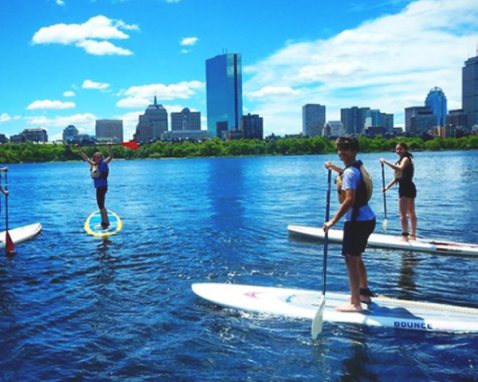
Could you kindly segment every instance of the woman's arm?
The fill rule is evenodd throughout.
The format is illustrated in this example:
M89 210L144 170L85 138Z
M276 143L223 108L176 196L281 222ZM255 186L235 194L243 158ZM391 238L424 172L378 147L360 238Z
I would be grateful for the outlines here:
M386 192L388 190L399 181L397 180L399 179L395 178L387 185L387 187L383 189L383 192Z
M112 145L110 143L109 148L109 153L108 157L103 161L106 161L104 162L108 164L112 161L113 157L112 149Z
M81 156L83 160L87 162L92 166L95 164L94 161L92 161L80 148L79 155Z
M408 157L404 157L404 159L399 163L401 164L397 165L391 163L387 161L383 158L380 159L380 162L387 165L388 166L397 171L401 171L410 164L410 160Z

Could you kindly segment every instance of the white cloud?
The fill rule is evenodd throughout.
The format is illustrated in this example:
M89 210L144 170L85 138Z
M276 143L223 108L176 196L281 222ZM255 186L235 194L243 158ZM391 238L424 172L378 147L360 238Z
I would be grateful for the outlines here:
M186 37L182 39L180 43L181 46L193 46L197 43L199 39L196 37Z
M187 99L195 95L197 91L204 89L204 84L199 81L187 81L169 85L161 84L153 84L138 86L134 86L119 94L124 97L117 103L117 107L128 108L146 107L152 103L153 97L156 95L159 104L165 101L177 99Z
M107 83L97 82L88 79L83 81L82 88L85 89L104 90L105 90L109 88L110 86L111 85Z
M2 123L10 121L12 119L9 114L5 113L1 113L3 114L0 114L0 123Z
M69 125L73 125L78 129L80 133L84 134L95 135L95 123L97 118L94 114L88 113L83 113L81 114L76 114L68 116L58 116L53 118L49 118L45 116L38 116L26 117L25 119L30 128L43 128L47 127L49 139L50 141L58 139L61 139L62 135L63 129Z
M28 105L27 110L61 110L75 108L76 106L74 102L66 102L54 100L37 100Z
M54 44L73 45L84 49L87 53L95 55L130 55L134 53L126 49L118 47L106 40L122 40L129 39L129 35L123 31L139 30L138 26L127 24L120 20L114 20L100 15L91 18L86 22L82 24L57 24L47 27L43 27L35 33L32 39L32 44Z
M355 106L367 106L380 109L384 112L395 114L396 124L402 125L404 107L422 105L429 90L437 85L443 89L448 99L449 108L457 108L461 103L461 69L470 51L475 45L478 38L478 8L475 0L419 0L411 3L398 14L384 16L364 23L330 38L307 42L290 43L264 60L243 69L251 77L244 85L244 97L255 103L255 109L251 112L263 114L267 133L298 133L301 129L301 107L307 103L321 103L327 106L327 120L340 120L340 108ZM277 97L282 89L284 97Z
M65 1L63 0L57 0L55 1L58 6L63 6L65 5Z
M64 97L74 97L76 95L74 91L65 91L63 94Z

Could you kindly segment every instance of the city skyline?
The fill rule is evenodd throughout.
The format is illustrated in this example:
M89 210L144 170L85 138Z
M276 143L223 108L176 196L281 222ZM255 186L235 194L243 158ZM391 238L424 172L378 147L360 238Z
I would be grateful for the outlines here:
M9 136L20 133L24 128L46 128L50 140L60 139L65 126L75 125L82 134L94 134L96 119L123 119L125 140L131 139L142 114L155 95L168 112L180 112L184 107L201 112L203 130L206 124L205 60L225 52L241 54L243 70L243 113L259 114L264 120L264 135L299 134L302 129L302 106L309 103L327 105L327 121L340 120L340 109L354 106L371 108L395 115L395 126L404 126L404 107L423 105L430 88L439 87L446 93L449 110L461 108L461 73L465 60L475 56L478 39L478 12L475 1L467 0L382 1L372 5L365 1L318 2L311 0L300 0L278 6L271 0L256 2L249 0L219 3L209 0L122 0L107 0L87 2L76 0L39 0L30 4L4 0L0 5L0 22L6 32L0 36L2 85L0 89L0 132Z

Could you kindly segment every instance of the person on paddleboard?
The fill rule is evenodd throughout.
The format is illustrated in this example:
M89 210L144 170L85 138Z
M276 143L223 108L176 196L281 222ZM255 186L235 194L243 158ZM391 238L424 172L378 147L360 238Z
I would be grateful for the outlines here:
M8 190L4 189L4 188L1 184L0 187L0 192L1 192L6 196L8 196ZM1 169L0 167L0 172L8 172L8 167L2 167Z
M345 169L330 162L326 162L325 167L338 173L341 179L340 194L340 205L334 216L322 226L325 233L345 215L345 220L343 232L342 253L345 259L349 280L349 284L351 295L349 303L336 307L339 312L362 312L361 302L366 303L371 303L372 293L368 287L367 271L361 256L365 250L370 234L374 231L376 223L375 214L367 203L370 195L367 191L366 183L364 180L363 163L356 159L359 149L359 141L354 137L339 137L336 141L338 156L345 166Z
M399 212L402 231L402 237L406 240L416 240L417 219L415 211L415 200L417 193L416 187L413 181L414 171L413 155L408 151L408 147L406 143L397 143L395 150L400 159L394 164L387 161L383 158L379 159L381 163L387 165L395 171L395 175L393 180L383 190L384 193L397 183L399 184ZM408 220L410 220L410 224L408 224Z
M91 159L80 149L79 154L90 166L90 174L93 180L96 191L96 196L97 204L101 214L101 225L103 229L107 229L109 226L108 214L105 205L105 199L108 188L108 184L107 180L109 172L109 164L113 158L111 147L109 144L109 156L105 159L101 152L96 152Z

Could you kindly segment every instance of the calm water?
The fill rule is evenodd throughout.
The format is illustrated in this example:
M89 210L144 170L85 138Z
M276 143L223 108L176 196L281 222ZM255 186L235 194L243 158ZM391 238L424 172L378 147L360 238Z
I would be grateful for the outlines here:
M222 309L197 298L189 289L192 282L210 281L321 289L322 246L288 238L287 224L319 225L324 221L326 182L325 160L337 160L335 155L300 157L261 157L217 159L112 161L107 206L123 217L124 231L105 242L84 234L83 221L95 208L94 191L84 162L11 165L10 170L10 228L41 221L44 232L34 240L19 246L15 258L0 257L0 381L56 380L265 381L469 381L478 379L478 335L457 335L409 332L326 323L318 343L310 342L308 321L253 315ZM419 235L478 243L476 216L478 204L478 151L466 152L416 153L418 198ZM397 297L478 307L478 259L370 249L365 255L371 286L376 292ZM328 290L348 291L344 264L335 244L329 247ZM376 190L371 204L378 216L377 231L381 230L383 211L379 158L385 154L360 155L375 178ZM396 208L396 190L388 194L389 232L400 232ZM333 197L332 211L338 205Z

